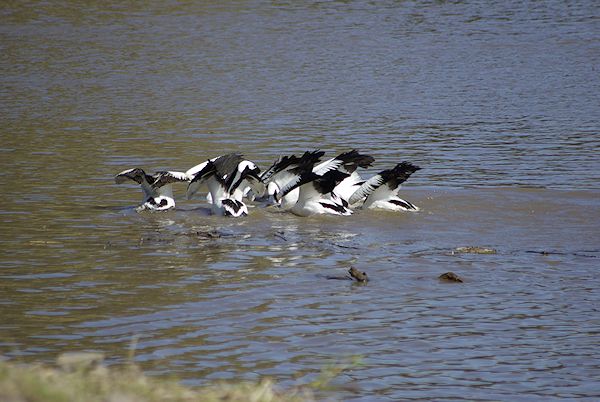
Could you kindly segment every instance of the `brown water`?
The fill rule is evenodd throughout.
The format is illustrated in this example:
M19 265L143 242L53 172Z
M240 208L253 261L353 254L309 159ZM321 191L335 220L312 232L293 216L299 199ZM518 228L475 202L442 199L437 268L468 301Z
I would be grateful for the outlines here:
M62 351L89 350L105 352L110 364L125 361L132 338L139 337L135 359L149 374L179 376L192 385L223 379L254 379L269 375L286 386L308 383L327 365L360 354L363 362L337 378L338 389L322 395L343 399L526 400L600 397L600 278L600 114L600 17L594 1L502 3L400 2L173 2L147 6L124 6L119 2L5 2L0 8L0 176L3 183L0 242L0 353L6 358L50 362ZM265 168L277 155L318 147L332 154L355 147L377 158L371 174L406 159L423 166L408 182L402 195L423 209L417 214L360 211L351 217L299 217L255 207L248 218L235 220L209 216L200 202L183 200L185 186L176 187L178 210L161 214L136 214L133 209L142 196L137 187L114 185L113 174L130 167L182 170L222 152L241 151ZM351 263L368 273L372 281L364 285L326 277L343 275ZM497 254L452 253L462 245L496 248ZM451 270L466 280L463 284L441 283L436 276Z

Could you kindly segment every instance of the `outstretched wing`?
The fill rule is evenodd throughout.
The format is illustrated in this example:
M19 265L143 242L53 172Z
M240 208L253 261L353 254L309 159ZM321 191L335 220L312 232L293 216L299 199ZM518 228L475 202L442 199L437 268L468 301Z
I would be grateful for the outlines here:
M144 182L148 183L152 183L155 179L151 176L147 175L143 169L139 168L129 169L124 171L120 173L115 176L115 183L120 184L124 183L129 180L134 181L139 184L143 184Z
M283 187L278 197L278 198L282 198L294 189L311 182L314 190L310 190L304 191L304 196L310 198L314 197L313 191L320 195L331 193L336 186L349 175L346 173L335 170L328 172L321 176L314 172L309 170L304 171L293 179L293 180Z
M357 150L351 150L351 151L343 153L339 155L335 158L341 161L341 165L338 169L350 174L356 171L358 167L367 168L371 166L375 159L369 155L360 154Z
M377 174L366 181L352 194L348 200L348 204L352 205L365 198L369 196L369 195L383 184L385 183L385 181L381 174Z
M337 185L350 175L347 173L336 170L326 172L323 176L318 176L313 183L315 188L320 194L324 194L331 193Z
M281 187L291 180L295 174L294 172L289 173L301 166L306 166L311 165L311 169L314 164L317 163L324 154L324 151L315 150L313 151L307 151L299 158L293 155L280 158L268 169L261 175L261 178L264 183L268 183L271 181L275 182L280 187Z
M205 168L209 162L213 161L217 158L214 158L210 160L207 160L197 165L196 165L189 169L185 172L187 176L188 176L190 180L193 179L194 176Z
M278 200L282 199L286 195L295 189L301 186L314 180L320 176L310 170L306 170L299 172L291 177L289 182L284 185L276 196Z
M165 185L177 182L186 182L190 180L187 174L183 172L173 171L160 171L153 174L154 181L150 184L155 188L159 188Z
M189 174L190 170L185 175L192 178L188 186L186 194L187 198L191 199L196 192L198 192L202 184L210 177L215 174L215 167L213 162L209 160L202 164L203 165L201 169L191 175ZM191 169L199 168L201 167L198 165Z
M313 171L319 175L323 175L329 171L334 170L339 170L348 173L352 173L359 167L365 168L370 166L375 160L372 156L360 154L357 150L352 150L340 154L334 158L326 161L316 166Z
M280 157L267 169L261 174L260 179L266 182L274 175L284 170L294 164L298 162L299 158L294 155L289 155L291 156L286 156Z
M385 170L372 177L360 186L351 196L348 201L351 205L367 197L380 187L385 184L388 186L390 192L394 192L400 184L407 180L411 175L413 173L421 168L409 162L404 161L398 164L392 169Z
M242 155L237 153L232 153L224 155L217 158L212 162L215 168L215 176L218 181L227 188L231 186L235 178L235 174L237 171L238 165L244 160Z
M313 172L320 176L321 176L330 171L338 169L342 164L342 161L336 158L333 158L321 163L313 168Z
M396 190L400 184L404 182L415 172L421 169L421 168L411 163L412 162L403 161L395 166L393 169L384 171L380 173L384 179L388 187L392 190Z

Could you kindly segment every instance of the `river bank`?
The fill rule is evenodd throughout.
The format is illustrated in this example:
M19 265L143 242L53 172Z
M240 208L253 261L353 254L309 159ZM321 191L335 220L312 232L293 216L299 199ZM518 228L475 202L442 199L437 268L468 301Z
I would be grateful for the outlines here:
M109 368L102 364L103 355L91 353L87 354L72 353L59 356L56 367L37 364L17 364L13 362L0 361L0 400L12 402L71 402L76 401L97 402L158 402L169 401L173 402L186 401L258 401L285 402L314 400L309 389L280 391L272 380L266 379L256 382L225 383L193 388L182 385L174 378L152 378L144 375L138 367L132 364L117 368Z

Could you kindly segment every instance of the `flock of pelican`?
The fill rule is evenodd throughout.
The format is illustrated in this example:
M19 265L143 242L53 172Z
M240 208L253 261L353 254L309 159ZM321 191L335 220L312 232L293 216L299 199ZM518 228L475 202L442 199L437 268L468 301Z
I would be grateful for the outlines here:
M352 207L375 208L399 211L418 211L418 207L398 196L399 186L420 168L409 162L404 161L365 180L358 173L359 168L367 168L374 162L374 158L354 150L342 153L321 163L324 151L306 151L301 157L294 155L279 157L268 169L261 171L255 164L237 153L222 155L203 162L184 172L174 171L160 171L150 175L140 168L128 169L116 175L114 180L119 184L132 180L140 185L144 193L142 204L136 210L163 211L176 207L171 184L178 182L188 183L187 198L191 200L203 187L207 189L206 200L211 206L212 214L236 217L248 215L247 202L251 201L274 205L300 216L319 214L352 215Z

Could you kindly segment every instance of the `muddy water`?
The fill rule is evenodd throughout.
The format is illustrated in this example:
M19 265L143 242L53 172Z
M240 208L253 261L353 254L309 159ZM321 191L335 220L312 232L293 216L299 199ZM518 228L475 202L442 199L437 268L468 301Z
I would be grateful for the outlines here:
M593 1L568 4L505 3L501 5L399 2L365 3L206 2L191 4L174 2L136 8L115 3L13 2L2 6L0 16L1 177L0 286L0 353L7 358L50 362L62 351L91 350L104 352L111 364L125 361L132 339L138 339L134 359L151 375L178 375L191 385L222 379L253 379L268 375L288 386L309 383L325 365L359 355L363 362L338 377L332 396L342 399L534 399L600 397L599 312L600 204L598 11ZM278 155L318 147L331 154L354 147L373 154L377 163L365 176L405 159L423 166L406 185L402 195L423 209L418 215L360 211L348 218L301 218L255 206L247 219L234 220L211 217L201 202L184 200L185 185L176 188L178 210L161 214L137 214L133 208L142 196L134 186L115 186L112 175L128 167L182 170L222 152L241 151L264 167ZM369 274L371 281L365 285L326 277L343 276L351 263ZM465 279L463 284L438 282L439 273L453 271ZM456 253L463 246L493 247L495 254Z

